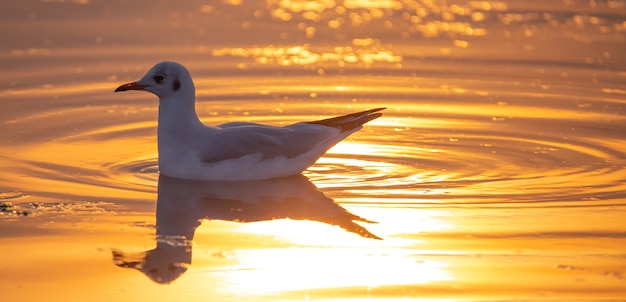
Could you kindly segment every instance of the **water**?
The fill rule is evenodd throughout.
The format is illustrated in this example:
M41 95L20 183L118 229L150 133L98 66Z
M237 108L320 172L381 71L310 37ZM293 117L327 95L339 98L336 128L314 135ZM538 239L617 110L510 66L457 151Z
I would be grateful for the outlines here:
M26 1L0 4L0 62L0 142L0 244L0 287L3 301L48 300L128 301L141 299L198 301L377 300L466 301L503 300L605 301L626 299L626 148L626 1L236 1L171 3L167 1L101 2L88 1ZM260 183L192 183L159 178L155 138L157 107L156 97L143 93L112 93L118 85L140 78L149 67L161 60L180 61L192 71L198 91L197 111L204 122L251 121L277 125L344 114L375 107L387 107L386 114L331 150L300 178Z

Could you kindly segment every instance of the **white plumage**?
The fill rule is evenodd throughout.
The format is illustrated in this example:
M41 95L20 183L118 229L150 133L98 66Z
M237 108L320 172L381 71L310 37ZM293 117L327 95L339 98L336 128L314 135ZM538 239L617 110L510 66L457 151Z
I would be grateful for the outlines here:
M352 133L361 129L363 124L381 116L379 112L385 108L379 108L328 119L309 122L302 122L283 127L279 127L241 122L228 123L212 127L202 124L195 111L195 88L190 74L183 65L173 62L161 62L148 71L144 77L137 81L120 86L114 91L141 90L151 92L159 97L158 135L159 167L160 173L174 178L205 180L254 180L276 178L297 175L314 163L330 148Z

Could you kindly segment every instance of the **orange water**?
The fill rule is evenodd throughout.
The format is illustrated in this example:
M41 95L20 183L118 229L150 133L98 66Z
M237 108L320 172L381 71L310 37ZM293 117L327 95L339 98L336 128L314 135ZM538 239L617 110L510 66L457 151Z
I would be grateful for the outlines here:
M525 300L596 301L626 299L626 1L364 1L190 1L183 3L164 1L103 2L87 1L27 1L0 3L0 125L0 293L2 301L241 301L325 300L330 301L394 300L445 301ZM112 93L118 85L140 78L156 61L175 60L187 65L196 80L197 110L203 122L251 121L277 125L338 115L376 107L388 107L384 115L333 149L299 178L257 183L198 183L159 178L156 148L157 99L146 93Z

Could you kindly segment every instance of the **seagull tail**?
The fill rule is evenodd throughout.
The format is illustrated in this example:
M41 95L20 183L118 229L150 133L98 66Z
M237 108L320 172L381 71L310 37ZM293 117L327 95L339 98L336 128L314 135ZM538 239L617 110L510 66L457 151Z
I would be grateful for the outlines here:
M387 108L376 108L370 110L354 113L342 116L325 119L316 121L309 122L307 123L322 125L337 128L344 132L350 131L360 127L360 126L383 115L379 112Z

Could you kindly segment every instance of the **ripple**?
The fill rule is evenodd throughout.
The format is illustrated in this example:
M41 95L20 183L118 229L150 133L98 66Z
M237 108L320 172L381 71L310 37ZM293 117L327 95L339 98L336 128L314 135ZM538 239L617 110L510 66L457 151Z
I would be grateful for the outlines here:
M0 200L3 201L13 200L22 198L28 195L25 194L20 192L0 192Z
M373 69L366 75L354 73L348 78L342 74L318 76L312 85L307 73L295 72L288 76L239 78L235 86L224 85L221 79L198 77L199 97L196 109L207 124L217 124L229 121L252 121L277 125L335 115L376 107L388 106L383 118L374 121L334 148L305 173L323 190L342 202L401 206L564 207L623 206L626 195L625 178L626 154L623 150L626 104L616 99L598 99L593 87L582 85L574 90L554 84L537 86L532 80L535 75L530 67L522 67L515 78L504 77L506 70L485 74L471 67L480 62L471 62L457 68L468 70L468 75L449 77L433 69L424 69L420 78L409 67L418 65L420 58L405 58L402 69L389 76L384 69ZM154 201L158 174L156 143L156 103L144 94L117 103L76 108L66 106L31 112L18 112L4 125L13 144L0 160L9 174L3 175L4 192L18 191L30 195L77 200L102 200L126 203L138 201ZM559 66L571 75L588 73L589 66L573 65Z
M115 177L124 179L128 182L139 184L152 183L157 181L159 172L158 165L158 158L154 157L126 162L117 162L112 164L108 164L103 167L109 171L111 175L115 175Z
M444 108L419 113L420 106L409 106L390 102L389 108L402 108L402 115L429 115L426 119L419 118L423 125L408 122L404 119L380 125L373 130L379 137L356 135L360 144L369 148L344 143L338 153L331 153L306 174L322 186L337 193L342 200L349 203L455 206L514 207L570 207L623 206L626 193L625 179L626 153L621 146L624 142L623 119L608 114L602 119L589 119L580 111L547 118L540 115L545 108L532 105L516 106L514 111L509 112L506 119L491 119L491 105L474 103L472 113L468 115L464 105L449 104Z
M1 217L34 216L49 214L84 214L105 213L110 212L110 208L111 204L99 202L75 202L71 203L49 202L32 202L10 203L0 202L0 219Z
M569 137L559 133L537 133L513 132L505 126L499 131L491 130L493 123L486 121L481 129L462 130L450 129L429 129L427 134L421 129L412 129L404 132L403 136L417 138L411 142L386 142L390 149L403 150L394 156L371 153L358 156L358 160L342 158L336 155L321 161L321 165L310 171L312 179L343 193L342 197L355 202L381 202L376 196L384 196L385 202L408 204L438 204L447 206L470 205L528 207L623 205L626 194L624 164L626 154L615 144L608 144L582 137ZM411 152L408 146L415 146ZM370 144L380 143L374 140ZM323 174L335 174L329 177Z

